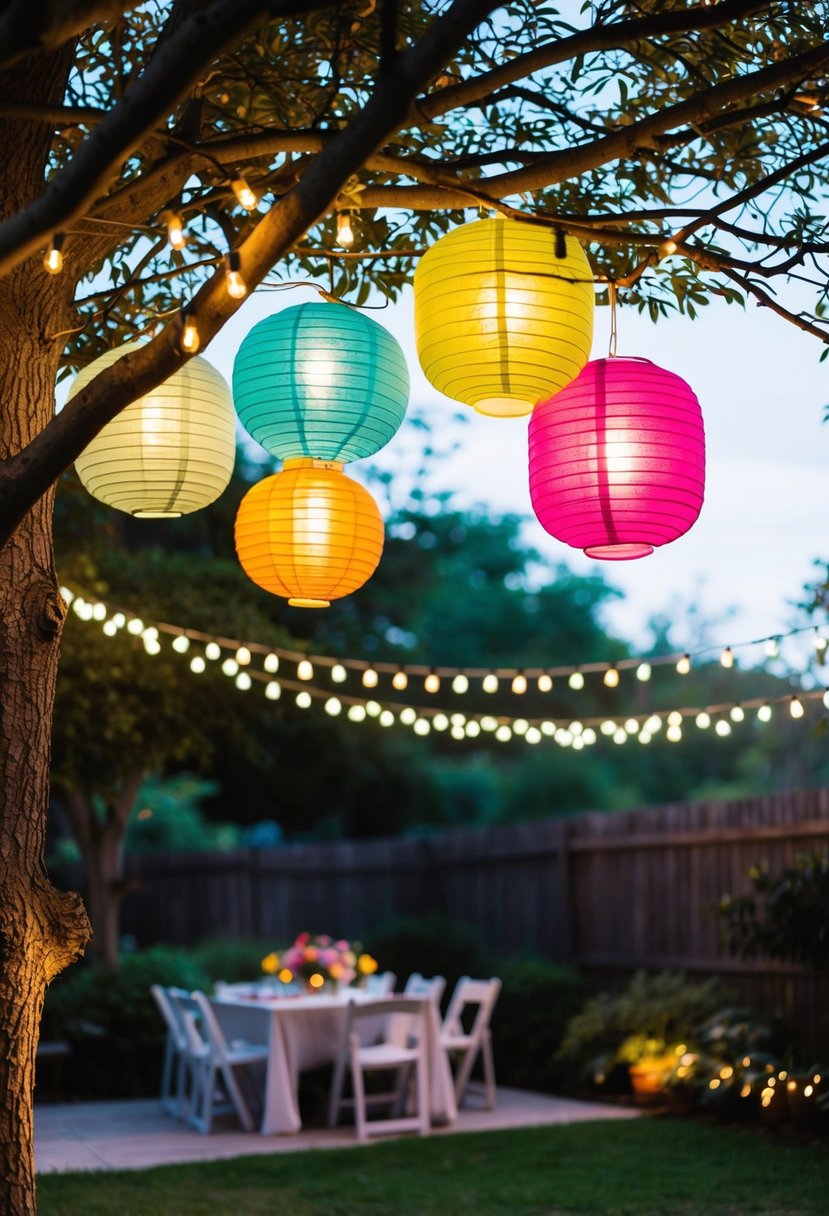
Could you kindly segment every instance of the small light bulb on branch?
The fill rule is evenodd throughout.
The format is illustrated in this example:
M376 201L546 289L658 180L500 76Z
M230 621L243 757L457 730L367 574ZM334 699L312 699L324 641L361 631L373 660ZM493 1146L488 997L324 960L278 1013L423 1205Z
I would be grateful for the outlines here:
M258 197L242 175L234 175L230 181L230 185L237 200L242 207L249 211L255 209L258 204Z
M674 239L669 237L662 241L659 247L659 253L661 257L667 257L676 253L678 249L678 245Z
M50 246L44 258L43 263L44 268L49 274L56 275L62 272L64 264L62 249L64 238L64 232L56 232L53 236Z
M184 230L183 223L181 215L172 210L168 210L162 213L162 219L166 222L167 230L167 238L171 247L177 250L182 250L186 244L187 240L187 235Z
M239 250L233 250L226 255L225 285L228 294L232 299L241 300L246 296L248 289L240 270L241 262Z
M191 309L185 308L182 313L182 329L180 341L182 351L188 354L193 354L197 352L200 346L200 337L195 317Z
M355 238L352 223L352 213L349 211L339 211L336 218L337 242L342 248L349 249L353 246Z

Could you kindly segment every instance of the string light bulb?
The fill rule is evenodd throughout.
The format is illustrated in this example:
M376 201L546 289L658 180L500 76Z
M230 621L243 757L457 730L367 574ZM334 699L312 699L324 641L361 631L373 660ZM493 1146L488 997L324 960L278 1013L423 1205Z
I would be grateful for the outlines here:
M49 248L46 253L43 262L44 269L50 274L56 275L62 272L64 264L62 249L65 234L62 232L57 232L53 234Z
M255 209L258 204L258 197L243 176L236 174L231 178L230 182L231 188L239 204L248 211Z
M331 670L331 678L334 683L342 683L346 681L347 677L347 672L345 667L341 664L334 664Z
M823 661L829 640L815 630L814 641L814 645L817 657L819 661Z
M424 684L424 689L427 693L434 694L438 692L440 688L440 679L435 672L431 672L425 677Z
M241 264L240 254L238 250L232 250L225 256L225 285L227 293L232 299L241 300L247 295L247 286L240 270Z
M188 307L182 311L182 329L180 343L182 351L188 354L195 354L200 348L200 336L193 311Z
M659 253L661 257L666 257L671 256L677 252L678 248L678 243L671 237L664 239L659 246Z
M363 670L362 681L363 686L367 688L373 688L377 687L379 678L377 672L372 668L370 667Z
M720 658L720 663L723 668L729 669L734 666L734 656L730 646L726 646L721 653Z
M492 694L496 693L498 689L498 678L492 673L488 673L483 679L482 684L482 688L485 693Z
M610 665L605 671L603 679L603 683L610 688L614 688L618 686L620 677L618 670L614 665Z
M542 693L547 693L553 690L553 679L549 674L543 673L538 677L537 684L538 691Z
M681 675L687 675L691 669L691 662L690 655L686 652L678 661L676 665L676 672Z
M180 214L173 210L168 210L162 213L162 219L166 221L167 235L168 242L172 248L179 251L183 249L187 242L187 235L184 229L182 218Z
M453 692L460 695L466 693L468 690L469 682L467 677L464 673L459 673L454 676L451 687Z
M296 675L299 680L308 681L313 679L314 672L312 663L307 659L301 659L297 665Z
M770 658L776 658L779 654L779 643L777 638L771 638L766 640L765 647L764 646L766 656Z
M395 690L400 691L404 691L408 685L408 677L405 671L399 670L392 676L392 685Z
M349 249L353 246L355 238L352 223L352 215L351 211L346 210L337 212L336 222L337 234L337 242L342 248Z
M757 711L757 718L762 722L767 723L772 718L772 707L767 703L759 707Z
M805 711L802 703L797 695L792 695L790 702L790 714L792 718L798 719L803 717Z
M651 679L652 671L651 664L643 660L638 666L636 670L636 678L641 682L646 682Z
M513 678L511 686L511 689L514 694L523 695L527 690L527 680L525 674L518 672Z
M584 688L584 675L578 670L571 673L568 680L568 684L571 689L578 691Z

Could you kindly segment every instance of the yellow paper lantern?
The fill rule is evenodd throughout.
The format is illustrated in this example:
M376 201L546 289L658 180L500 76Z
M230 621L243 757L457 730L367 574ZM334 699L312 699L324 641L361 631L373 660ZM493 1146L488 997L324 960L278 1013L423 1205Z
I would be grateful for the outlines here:
M528 415L538 401L548 398L575 378L589 357L592 341L594 294L592 271L580 243L549 228L496 217L461 226L440 239L422 256L414 275L415 328L417 351L425 375L436 389L486 415L504 417Z
M291 605L301 607L328 607L331 601L354 592L373 575L382 554L384 529L379 509L368 491L342 473L342 464L305 458L287 459L282 471L254 485L241 502L236 520L235 537L238 558L247 575L265 590L288 599Z
M169 518L191 513L213 502L229 484L235 457L235 419L230 388L224 379L204 358L194 357L157 388L135 401L102 428L76 461L76 470L84 486L95 498L117 509L141 518ZM98 374L140 343L131 343L105 353L76 375L69 397L76 395Z

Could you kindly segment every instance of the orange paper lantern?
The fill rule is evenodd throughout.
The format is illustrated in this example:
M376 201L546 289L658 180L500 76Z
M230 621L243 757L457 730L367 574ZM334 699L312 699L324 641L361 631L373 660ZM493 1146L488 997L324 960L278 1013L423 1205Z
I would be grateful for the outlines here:
M304 458L286 460L282 471L256 484L243 498L236 518L235 537L238 558L247 575L265 590L288 599L290 605L302 607L327 607L332 600L351 594L369 579L378 565L383 548L384 528L380 512L369 492L343 474L342 464Z

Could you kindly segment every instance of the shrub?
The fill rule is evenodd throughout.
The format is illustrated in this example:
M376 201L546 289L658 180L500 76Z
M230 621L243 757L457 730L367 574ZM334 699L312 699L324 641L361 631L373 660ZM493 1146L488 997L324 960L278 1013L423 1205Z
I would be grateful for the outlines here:
M223 981L230 983L237 982L254 981L262 978L261 960L276 947L274 941L215 939L201 944L191 951L191 957L212 983ZM285 942L278 942L277 947L285 946Z
M534 957L523 957L496 964L495 973L501 978L503 987L493 1016L492 1035L497 1079L502 1083L535 1090L552 1091L561 1085L563 1071L555 1056L566 1025L584 999L585 982L574 970Z
M158 1091L166 1028L149 990L152 983L204 989L210 981L191 955L183 950L160 946L123 956L119 972L113 974L97 964L86 965L61 977L48 991L41 1033L41 1039L65 1039L73 1049L62 1075L66 1097L99 1098L148 1096Z
M829 970L829 857L816 852L798 855L794 865L773 876L769 873L767 862L760 862L748 871L755 893L735 898L725 895L718 906L727 946L731 953L743 958L763 957L798 964L813 970Z
M581 1011L570 1020L556 1058L557 1063L576 1067L578 1082L589 1080L601 1084L611 1079L617 1066L624 1063L619 1052L633 1038L665 1044L687 1043L691 1038L694 1027L710 1015L721 1001L715 979L689 983L682 974L668 972L652 975L639 971L622 992L603 992L589 999Z
M400 987L412 972L418 971L428 976L443 975L447 981L446 995L450 995L459 977L466 975L481 979L495 974L493 961L476 932L468 926L459 925L438 914L422 919L406 917L395 918L376 932L365 934L364 947L378 960L381 971L389 970L395 973Z

